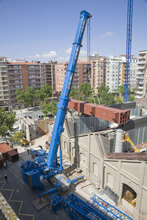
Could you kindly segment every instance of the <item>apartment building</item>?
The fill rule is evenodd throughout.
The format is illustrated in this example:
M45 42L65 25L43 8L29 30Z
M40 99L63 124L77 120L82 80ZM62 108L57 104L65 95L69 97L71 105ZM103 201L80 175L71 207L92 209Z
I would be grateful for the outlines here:
M78 62L76 66L75 72L73 77L72 86L76 88L79 88L80 84L85 83L89 83L90 85L90 73L88 71L89 67L90 69L90 64L86 62ZM61 92L62 90L63 85L67 68L68 66L68 62L61 62L63 63L59 63L55 64L55 89L57 92Z
M105 85L106 77L106 66L107 58L102 56L94 55L96 56L91 57L90 64L91 62L91 86L93 89L96 94L97 92L97 88L101 86L101 85Z
M109 88L109 91L112 92L119 92L119 88L122 84L123 85L124 74L125 58L123 57L115 57L111 56L113 57L109 57L107 61L106 68L106 86L110 87Z
M41 87L40 78L40 64L41 63L37 62L18 61L14 62L9 62L7 63L9 82L10 94L11 104L15 104L16 102L16 97L15 92L17 89L21 89L25 90L28 87L35 88L33 89L38 89Z
M10 101L9 90L9 81L8 76L7 65L7 61L6 57L0 57L0 105L3 106L8 105Z
M134 87L135 89L137 85L137 81L138 67L138 57L136 57L133 55L131 56L130 71L130 90L132 91ZM122 87L124 84L125 68L126 62L126 55L120 55L120 56L123 60L122 75Z
M136 98L142 98L143 96L147 96L147 50L142 50L144 51L140 51L139 54L138 68L137 81L137 85Z
M132 57L130 65L130 89L132 92L133 88L136 88L137 86L137 81L138 67L138 58L136 57Z
M47 85L51 86L54 91L55 89L55 65L57 62L50 61L47 63L41 63L40 66L40 77L41 87L45 85Z

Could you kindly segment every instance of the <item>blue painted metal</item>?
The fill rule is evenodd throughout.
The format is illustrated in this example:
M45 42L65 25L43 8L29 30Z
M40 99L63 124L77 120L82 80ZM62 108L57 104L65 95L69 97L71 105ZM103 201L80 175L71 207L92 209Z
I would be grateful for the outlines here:
M40 198L44 197L48 195L54 194L58 192L58 187L54 187L56 188L53 188L44 192L39 195Z
M66 199L63 202L63 207L67 213L70 217L70 218L75 220L76 219L89 220L93 219L97 220L98 219L107 220L112 219L104 213L92 206L91 204L84 201L74 194L70 194L72 195L68 195Z
M124 102L127 102L129 100L130 90L130 68L131 56L131 52L132 36L132 26L133 10L133 0L128 0L127 17L127 28L126 45L126 66L125 70L124 85Z
M84 181L84 176L80 176L80 177L75 178L71 180L68 180L70 184L74 184L79 182Z
M91 199L91 203L94 207L99 209L100 210L108 216L113 219L118 219L133 220L133 219L124 213L119 210L115 207L110 204L102 199L96 195L94 193L94 195Z
M67 213L70 217L70 218L74 220L78 219L87 220L95 219L95 220L99 219L104 220L113 220L117 219L124 220L133 220L133 219L113 206L108 203L96 195L93 196L90 200L90 202L86 202L84 201L74 194L69 194L65 200L63 197L56 195L55 195L52 197L51 198L53 210L54 210L57 212L60 208L64 208Z
M47 155L45 151L41 150L37 152L38 151L32 151L32 154L34 158L35 158L33 162L29 161L24 161L26 162L21 163L21 169L23 178L31 187L33 189L39 188L44 189L42 183L41 185L41 180L47 179L52 177L56 175L57 173L61 173L63 169L62 164L62 153L60 150L60 164L57 163L57 153L59 145L60 140L60 136L63 131L63 125L67 109L67 107L69 99L69 94L71 86L73 75L74 74L77 61L80 49L83 36L87 19L91 17L90 13L84 10L80 12L80 19L77 30L75 39L74 41L70 59L66 74L62 91L61 96L59 101L57 113L51 140L48 156Z
M47 161L47 162L49 169L55 169L57 161L57 152L60 140L60 136L63 131L63 125L67 109L67 107L69 99L69 92L70 92L73 75L74 74L77 61L80 49L83 36L86 23L87 19L92 16L90 14L90 13L84 10L80 12L80 19L75 39L73 45L71 54L65 78L63 87L58 106L57 115L56 113L56 118L52 135L50 145Z
M62 208L63 208L63 206L64 198L56 194L50 198L51 206L52 209L55 214L56 214L56 212Z

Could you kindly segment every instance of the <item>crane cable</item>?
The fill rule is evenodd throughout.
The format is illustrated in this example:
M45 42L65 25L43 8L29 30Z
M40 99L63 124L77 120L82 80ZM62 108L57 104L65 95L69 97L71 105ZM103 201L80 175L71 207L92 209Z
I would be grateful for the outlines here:
M91 72L90 63L90 20L92 19L88 19L87 24L87 65L88 63L87 68L87 72L90 73Z

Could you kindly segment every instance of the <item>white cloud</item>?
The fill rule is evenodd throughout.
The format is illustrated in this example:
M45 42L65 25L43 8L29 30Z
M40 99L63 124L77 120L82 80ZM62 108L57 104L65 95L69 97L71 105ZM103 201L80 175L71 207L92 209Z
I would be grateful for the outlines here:
M105 32L104 34L99 37L104 38L110 37L116 35L112 32Z
M57 52L55 51L49 51L49 52L37 54L33 56L29 56L28 58L31 59L37 59L41 60L48 59L52 59L56 57L57 57Z
M66 58L64 57L58 57L57 56L56 61L61 62L67 61L66 60Z
M71 52L72 48L69 48L65 50L65 53L69 55Z
M87 51L85 50L80 50L80 56L87 56ZM72 48L69 48L65 50L65 53L68 55L72 54L71 53Z
M40 58L40 54L37 54L33 57L37 58Z
M80 52L80 56L87 56L87 51L85 50L81 50Z
M42 54L40 55L44 58L53 58L57 56L57 55L56 51L50 51L47 53Z

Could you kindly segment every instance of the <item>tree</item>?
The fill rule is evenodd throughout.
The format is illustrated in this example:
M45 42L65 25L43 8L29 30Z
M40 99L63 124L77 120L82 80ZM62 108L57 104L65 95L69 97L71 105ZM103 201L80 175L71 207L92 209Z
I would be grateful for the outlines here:
M118 103L123 103L123 99L119 96L116 96L115 98L115 102Z
M115 96L111 93L109 91L109 87L106 87L102 85L97 89L98 91L98 95L100 102L100 104L108 105L115 104Z
M35 98L34 93L34 89L30 87L27 87L26 91L22 90L19 89L15 91L17 102L18 100L18 103L25 105L28 107L29 106L33 106L34 100L34 96Z
M109 87L107 86L101 85L101 86L97 88L99 99L103 93L108 93L109 91Z
M25 104L25 94L24 90L17 89L15 92L16 96L17 102L21 104Z
M122 97L124 93L124 86L120 86L119 89L119 93Z
M0 135L6 139L8 135L9 137L10 135L10 133L14 130L13 127L13 126L16 121L16 113L12 112L8 112L3 108L1 108L0 111Z
M49 103L50 105L50 111L55 117L57 110L57 105L56 107L57 102L53 100Z
M70 98L78 99L79 92L77 88L71 87L70 94Z
M130 95L129 100L130 101L135 101L135 95Z
M34 100L34 98L35 94L34 96L35 92L34 89L30 87L27 87L26 91L25 92L25 103L27 107L32 106L33 106Z
M129 93L135 96L136 94L137 88L132 88L131 92Z
M18 131L20 132L16 132L11 138L15 143L19 142L19 141L24 135L23 131Z
M91 96L92 92L92 90L90 84L86 83L82 83L82 85L81 83L79 87L79 91L81 95L81 96L86 97L86 98Z
M49 98L50 97L51 97L53 91L51 86L47 85L43 86L40 90L42 98L41 100L43 100L44 102L44 100Z
M40 107L44 115L47 117L48 114L51 113L55 116L57 111L56 103L57 102L53 100L49 103L44 102L46 101L40 103Z

